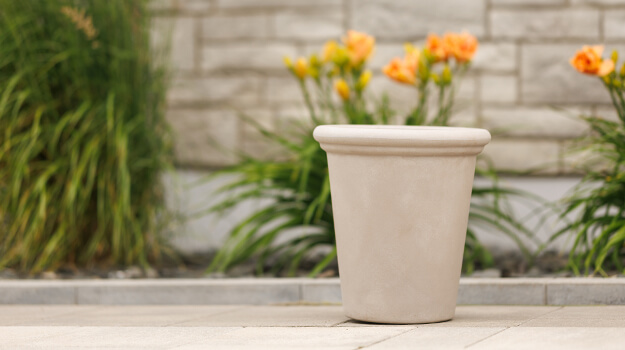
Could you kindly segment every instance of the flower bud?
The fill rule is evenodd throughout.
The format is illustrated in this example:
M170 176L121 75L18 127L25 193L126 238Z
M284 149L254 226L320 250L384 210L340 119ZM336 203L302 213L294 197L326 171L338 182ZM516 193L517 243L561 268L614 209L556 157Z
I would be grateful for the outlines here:
M620 78L625 78L625 63L624 63L620 70L619 75L622 77Z
M450 68L449 65L446 64L443 69L442 74L442 81L444 84L448 84L451 83L452 77L452 73Z
M294 74L300 79L304 79L306 76L308 72L308 64L306 59L302 57L300 57L296 62L293 69Z
M432 73L430 77L431 77L431 78L434 82L436 85L440 85L441 83L441 79L438 74L434 73Z
M335 82L334 87L336 91L341 98L341 99L345 101L345 100L349 99L350 91L349 87L346 81L342 79L340 79Z
M285 65L288 69L293 69L293 64L292 59L288 56L284 56L283 59L283 61Z
M618 52L615 50L613 50L611 56L612 62L613 60L614 64L616 64L618 60Z
M365 89L371 79L372 73L370 70L366 70L366 71L362 73L356 85L356 90L361 91Z

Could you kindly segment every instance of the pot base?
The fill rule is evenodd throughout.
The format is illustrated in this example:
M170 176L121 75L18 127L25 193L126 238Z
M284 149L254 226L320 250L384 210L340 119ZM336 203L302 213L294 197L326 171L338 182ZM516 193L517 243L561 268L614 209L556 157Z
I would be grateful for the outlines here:
M439 323L446 322L452 320L454 315L442 317L426 317L422 318L418 317L412 318L405 318L405 314L400 317L392 318L388 318L389 315L384 315L385 317L376 316L368 315L370 316L352 314L348 312L345 312L345 315L353 320L360 322L375 324L394 324L398 325L411 324L422 324Z

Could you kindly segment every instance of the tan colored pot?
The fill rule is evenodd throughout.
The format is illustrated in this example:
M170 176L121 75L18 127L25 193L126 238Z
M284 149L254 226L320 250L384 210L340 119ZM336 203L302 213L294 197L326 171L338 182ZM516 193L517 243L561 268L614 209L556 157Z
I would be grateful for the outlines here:
M465 239L476 158L490 140L489 132L482 129L443 127L352 125L325 125L315 128L314 137L327 153L337 242L339 267L344 311L348 317L358 320L381 323L425 323L449 320L454 316Z

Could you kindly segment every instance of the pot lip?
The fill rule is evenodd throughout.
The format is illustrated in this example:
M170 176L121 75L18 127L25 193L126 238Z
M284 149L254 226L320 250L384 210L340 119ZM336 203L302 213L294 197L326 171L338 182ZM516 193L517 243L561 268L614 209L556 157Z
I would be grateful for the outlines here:
M400 146L436 146L440 147L473 146L484 146L492 139L488 130L476 128L433 126L376 125L363 125L337 124L335 125L325 125L317 126L313 133L314 139L323 144L363 145L387 146L393 147Z

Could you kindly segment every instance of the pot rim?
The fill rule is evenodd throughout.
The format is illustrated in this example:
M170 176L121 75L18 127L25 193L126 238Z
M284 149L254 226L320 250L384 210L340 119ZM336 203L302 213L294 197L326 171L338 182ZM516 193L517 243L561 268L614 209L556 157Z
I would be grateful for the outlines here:
M361 125L338 124L316 126L312 136L323 145L342 145L365 146L392 147L462 147L466 146L473 147L482 147L491 141L491 134L486 129L458 127L425 126L381 125Z

